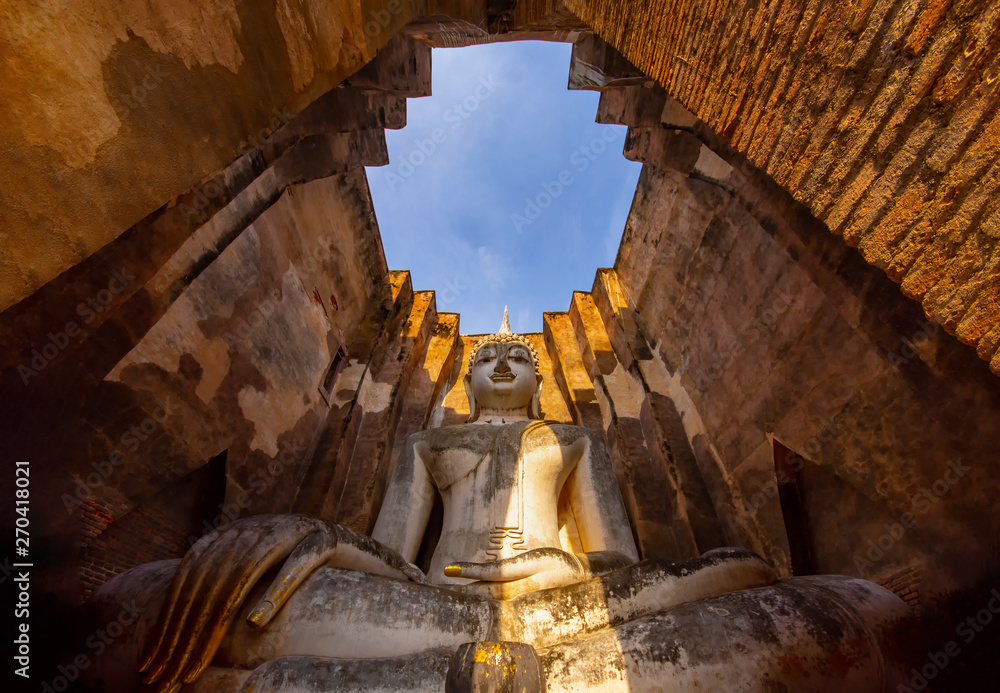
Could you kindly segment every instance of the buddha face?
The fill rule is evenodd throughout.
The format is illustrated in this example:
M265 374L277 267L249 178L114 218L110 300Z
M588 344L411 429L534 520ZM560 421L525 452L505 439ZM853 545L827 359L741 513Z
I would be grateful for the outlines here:
M525 345L517 342L505 344L489 343L482 346L476 354L468 379L472 394L479 407L496 410L514 410L527 411L540 384L540 377L535 374L535 366L531 353Z

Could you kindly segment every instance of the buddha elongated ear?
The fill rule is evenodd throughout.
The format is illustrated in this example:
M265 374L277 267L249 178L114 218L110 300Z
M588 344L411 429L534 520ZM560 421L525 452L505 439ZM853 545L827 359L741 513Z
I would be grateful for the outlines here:
M540 406L540 396L543 379L541 375L537 375L537 381L538 385L529 404L528 411L528 415L529 419L541 420L543 417Z
M471 372L465 376L463 382L469 405L469 409L470 413L469 417L466 421L466 423L472 423L479 419L480 412L479 407L474 395L471 383Z

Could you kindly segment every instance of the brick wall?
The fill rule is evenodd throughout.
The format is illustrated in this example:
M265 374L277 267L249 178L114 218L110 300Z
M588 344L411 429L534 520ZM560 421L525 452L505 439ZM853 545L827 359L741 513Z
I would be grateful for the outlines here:
M919 587L921 579L920 567L912 566L875 580L878 584L894 593L901 598L910 606L915 608L920 606L919 593Z
M604 38L760 169L767 173L831 229L902 286L903 293L923 303L924 311L1000 371L1000 159L1000 131L997 45L1000 41L1000 5L982 0L903 2L865 0L850 3L702 1L627 3L620 0L570 0L566 4Z
M95 589L111 578L128 569L144 563L182 557L194 542L207 531L212 519L223 502L225 486L225 456L221 455L190 474L159 492L116 520L112 516L111 511L95 499L85 500L77 512L82 526L81 539L82 549L79 570L83 601L87 600Z

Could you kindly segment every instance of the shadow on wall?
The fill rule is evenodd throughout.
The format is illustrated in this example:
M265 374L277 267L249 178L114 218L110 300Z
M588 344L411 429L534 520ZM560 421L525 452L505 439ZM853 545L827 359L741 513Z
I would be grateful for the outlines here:
M132 567L152 561L182 557L195 542L207 533L221 528L238 517L241 507L229 508L225 505L227 451L223 451L205 464L169 485L158 490L155 495L140 502L130 511L116 520L103 511L97 499L84 500L79 511L81 521L87 527L80 567L84 599L108 579Z

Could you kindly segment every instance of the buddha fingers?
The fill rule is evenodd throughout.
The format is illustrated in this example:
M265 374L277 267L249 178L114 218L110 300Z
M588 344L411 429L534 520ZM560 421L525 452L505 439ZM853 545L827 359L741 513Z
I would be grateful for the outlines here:
M288 551L298 541L298 533L294 535L281 537L276 545L262 545L257 547L242 561L234 585L232 581L227 587L228 598L216 605L208 629L203 632L199 647L188 655L187 659L194 658L183 672L182 677L185 684L195 680L211 662L224 636L249 592L264 573L286 556Z
M291 563L282 572L283 581L279 579L268 594L274 613L294 589L313 569L327 560L336 547L336 535L326 523L305 517L281 518L260 516L239 520L223 533L207 536L197 543L181 563L164 604L140 671L146 671L145 684L156 684L161 693L175 690L180 684L193 682L211 662L235 615L250 591L263 574L292 553ZM284 590L271 595L276 586L283 586Z
M225 580L218 580L210 584L207 590L198 593L183 627L183 631L179 635L177 643L169 652L170 659L162 665L159 675L162 690L176 683L181 676L187 659L194 652L198 650L205 626L211 627L210 618L212 605L223 591L225 586Z
M336 553L338 546L337 528L322 523L296 546L269 587L263 598L259 601L247 618L249 624L259 628L265 626L290 596L315 569L328 562Z
M215 561L198 561L191 563L182 562L181 568L174 579L177 587L168 611L161 614L158 630L157 645L142 670L148 670L144 681L148 684L154 683L161 678L164 671L169 664L181 635L186 629L190 612L202 594L202 586L210 577L209 573ZM205 551L202 556L210 556L211 552ZM212 580L210 586L217 582Z
M175 610L178 598L188 582L188 575L194 571L200 564L201 557L210 551L218 535L212 534L202 538L190 549L179 565L178 569L173 578L167 595L161 607L160 612L150 639L147 643L145 655L142 660L139 671L144 672L152 667L153 663L157 661L165 636L170 630L171 623L180 617Z
M195 583L191 586L191 575L183 575L184 590L178 597L183 599L180 610L175 610L171 618L155 659L151 664L145 682L149 684L161 682L161 691L177 681L192 651L199 647L206 624L211 628L210 618L215 610L214 605L221 592L224 600L231 594L232 573L240 570L246 556L258 542L260 532L255 528L239 528L234 536L230 533L220 535L213 543L211 551L205 552L191 569ZM208 590L202 590L201 585L207 582Z
M487 563L457 562L445 567L445 574L454 577L459 577L490 581L511 581L530 577L543 572L560 571L568 571L582 574L586 572L577 557L562 550L546 547L529 551L520 555Z
M180 675L183 683L190 683L197 679L211 662L236 614L250 592L262 576L276 564L285 560L296 545L300 544L303 532L311 528L305 523L297 523L294 532L268 533L265 541L252 548L241 562L241 569L234 584L230 583L227 587L229 598L217 605L209 624L209 629L203 633L199 647L193 650L184 658L190 662ZM196 656L191 660L191 655Z
M232 613L242 602L253 583L243 587L246 580L260 565L261 558L270 556L271 560L261 572L283 558L307 529L304 522L296 522L289 528L293 531L278 532L272 531L280 524L272 518L249 518L234 524L230 529L212 540L208 549L200 553L181 577L184 586L177 596L184 601L183 611L174 610L154 658L150 664L146 683L160 682L159 690L166 691L182 677L197 677L214 656ZM211 575L208 593L199 593L200 586ZM187 668L189 660L197 656L193 672ZM192 575L196 578L191 589Z

